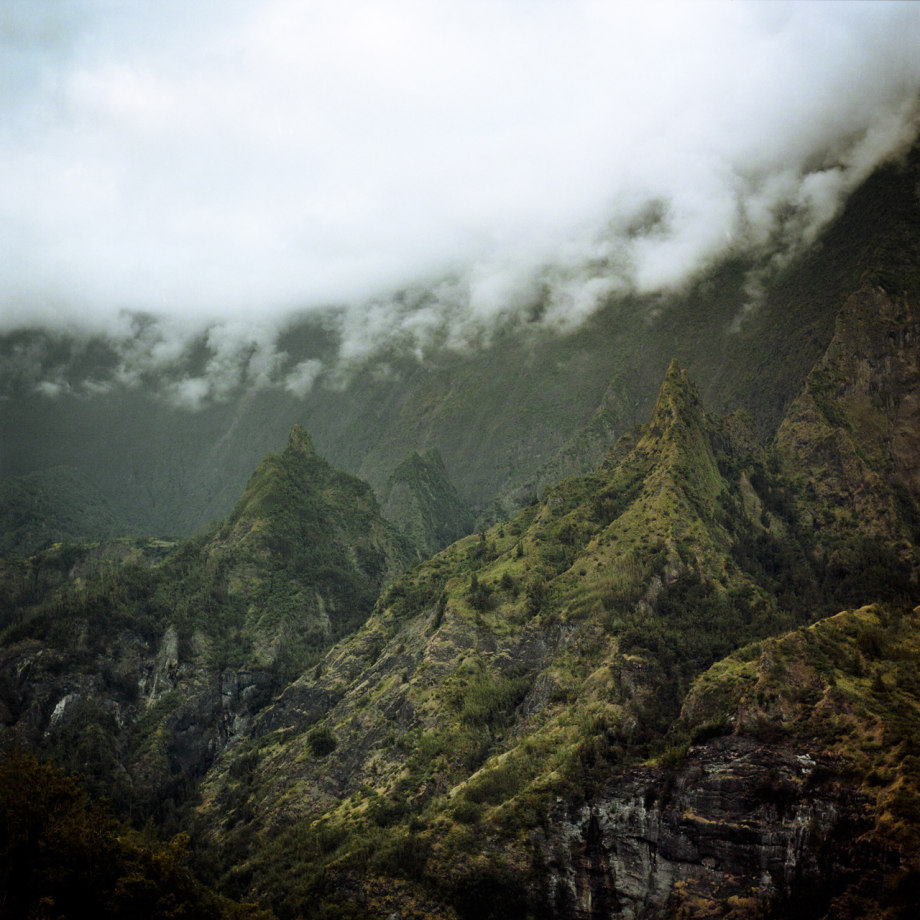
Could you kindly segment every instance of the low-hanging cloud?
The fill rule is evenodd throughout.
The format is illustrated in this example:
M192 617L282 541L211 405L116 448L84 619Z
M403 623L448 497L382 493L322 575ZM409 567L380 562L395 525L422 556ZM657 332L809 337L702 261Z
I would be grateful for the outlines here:
M875 165L903 149L916 134L920 70L920 8L911 3L724 3L608 4L600 0L343 3L272 0L254 3L164 0L156 5L8 0L0 15L0 332L41 325L107 334L121 355L109 377L127 385L182 358L196 335L209 356L199 374L172 380L172 397L192 408L241 386L279 385L304 394L322 372L317 360L297 361L277 349L276 336L291 313L336 307L343 361L358 360L385 341L400 341L420 355L435 345L459 347L543 297L541 321L563 329L579 322L613 293L672 289L725 252L772 246L781 259L811 241ZM63 382L44 379L46 393L60 392Z

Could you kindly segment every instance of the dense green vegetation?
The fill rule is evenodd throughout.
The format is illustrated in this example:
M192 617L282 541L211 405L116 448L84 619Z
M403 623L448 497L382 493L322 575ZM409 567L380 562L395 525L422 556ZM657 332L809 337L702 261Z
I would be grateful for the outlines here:
M277 913L310 909L348 917L361 914L340 897L356 877L409 886L417 897L449 903L463 917L489 916L495 903L510 917L540 910L540 872L529 842L555 801L588 801L624 772L650 760L669 770L685 755L689 737L703 738L728 717L717 715L686 735L673 728L695 679L714 662L755 638L776 635L866 599L904 602L916 588L917 548L905 554L900 523L884 536L867 536L852 528L837 497L839 528L810 524L824 508L791 470L794 457L762 447L747 419L708 417L687 375L672 364L649 423L616 446L597 473L554 485L514 519L470 536L403 576L382 596L371 619L351 640L329 653L321 668L297 681L301 698L327 701L310 717L319 725L303 737L290 722L247 747L245 778L234 772L232 757L207 777L202 822L222 822L218 853L228 891L261 890ZM800 425L794 438L808 456L806 444L823 433ZM287 876L299 879L288 902L273 895ZM294 819L288 801L300 803Z
M0 916L41 920L56 918L141 918L163 920L186 917L202 920L270 920L271 914L248 905L239 905L213 892L199 882L191 870L187 836L179 834L166 844L117 822L105 806L88 800L77 779L14 748L0 757Z
M110 506L102 491L76 470L61 466L21 476L0 479L0 559L18 555L27 555L49 542L72 542L101 539L125 532L126 524Z
M426 558L473 530L474 519L470 509L460 498L447 476L442 457L437 450L431 449L421 456L415 451L395 469L388 481L382 497L383 515L395 524L417 548L419 559Z
M226 738L229 713L250 720L291 680L318 661L331 644L366 620L382 587L408 562L409 546L381 516L369 486L335 470L315 454L304 431L295 427L287 451L260 464L231 517L205 535L178 544L160 540L124 540L82 545L53 545L30 559L8 560L0 568L0 704L15 736L68 769L82 772L90 792L108 797L119 813L139 821L152 816L165 828L177 828L178 812ZM41 719L58 719L56 731L43 731Z
M410 916L505 916L525 916L546 908L541 865L531 842L555 802L577 807L644 763L667 773L681 763L690 742L745 728L705 690L735 650L866 600L901 603L913 594L918 567L913 497L892 481L891 461L876 441L889 433L866 406L857 412L823 381L834 371L821 364L786 419L776 446L764 447L747 416L710 416L686 374L672 362L648 423L622 437L595 473L552 485L513 519L469 535L380 589L408 558L407 547L380 518L370 487L331 469L297 427L285 452L260 464L231 516L207 534L179 545L155 540L50 547L33 558L7 562L0 583L6 603L2 705L21 739L84 774L90 790L139 822L151 817L167 835L186 827L219 890L238 899L254 895L279 916L364 916L369 903ZM25 661L36 684L59 681L54 732L28 734L30 696L9 677ZM192 724L206 738L218 738L224 712L236 712L261 728L242 734L217 762L179 740ZM863 654L881 655L901 640L880 628L856 641ZM861 480L874 488L848 492L838 482L852 453L859 456ZM762 716L751 731L769 734L771 721L807 702L804 696ZM138 653L156 661L138 682ZM863 669L869 693L887 678ZM201 804L194 818L188 810L201 781ZM816 417L813 393L826 394Z

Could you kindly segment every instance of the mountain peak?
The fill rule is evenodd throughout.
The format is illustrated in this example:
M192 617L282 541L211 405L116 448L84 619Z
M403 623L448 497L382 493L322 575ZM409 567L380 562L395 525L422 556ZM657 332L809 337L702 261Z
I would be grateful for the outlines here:
M679 421L699 416L702 410L701 398L696 388L675 358L670 363L658 394L650 423L650 430L656 434L669 430Z
M470 532L474 524L472 512L459 496L449 478L440 452L432 447L422 455L414 451L390 474L382 504L383 515L409 536L420 552L429 556Z
M299 424L294 423L289 436L288 447L297 452L309 456L315 454L315 448L309 435L305 429Z
M637 454L646 458L659 472L649 472L650 477L660 476L688 498L695 509L704 518L708 517L715 498L724 488L713 451L710 426L698 390L675 359L669 366L658 395L649 424L645 428L635 449Z

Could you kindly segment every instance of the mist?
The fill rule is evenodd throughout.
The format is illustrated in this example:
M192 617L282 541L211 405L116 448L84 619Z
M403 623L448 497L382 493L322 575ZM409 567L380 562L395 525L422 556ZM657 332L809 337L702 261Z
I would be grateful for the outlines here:
M325 371L322 360L285 354L278 336L297 316L327 316L338 337L340 368L394 342L423 359L430 347L468 348L494 327L526 314L541 297L540 324L559 330L574 328L611 296L673 291L727 253L770 252L776 265L810 243L874 167L903 151L916 135L920 84L920 7L912 3L694 3L514 2L258 3L173 2L114 5L98 0L13 2L0 11L0 333L29 329L107 340L114 355L83 387L131 386L162 371L168 398L193 409L242 387L278 386L303 396ZM73 384L41 357L49 350L22 345L16 355L35 389L54 397ZM201 369L171 375L195 347L206 353Z

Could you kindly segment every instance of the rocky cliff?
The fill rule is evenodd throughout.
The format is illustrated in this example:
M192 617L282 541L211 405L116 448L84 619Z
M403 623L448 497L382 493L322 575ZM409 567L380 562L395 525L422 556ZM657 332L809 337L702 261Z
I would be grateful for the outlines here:
M920 871L916 742L920 707L916 674L920 637L920 610L866 608L837 615L781 638L764 641L730 656L700 677L686 699L676 734L688 739L655 764L627 771L579 809L557 808L539 839L549 871L549 889L559 917L807 917L908 916Z

